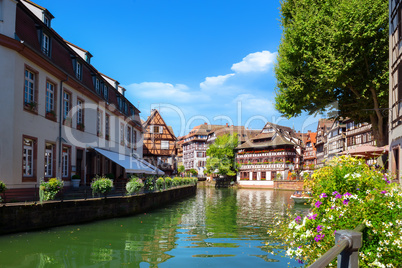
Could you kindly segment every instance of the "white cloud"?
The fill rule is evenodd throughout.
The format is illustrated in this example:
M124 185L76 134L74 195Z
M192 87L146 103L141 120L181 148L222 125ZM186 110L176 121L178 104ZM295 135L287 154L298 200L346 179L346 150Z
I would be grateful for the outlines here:
M235 75L236 74L230 73L232 74L221 75L213 77L206 77L205 81L201 83L200 84L201 89L203 89L214 88L218 86L222 86L229 78Z
M273 104L270 100L258 97L252 94L241 94L236 97L233 101L233 103L238 104L240 101L242 110L248 111L249 112L258 113L261 115L267 115L273 112L274 112L274 108Z
M169 83L155 82L144 82L140 83L134 83L126 86L127 92L130 95L136 96L142 98L150 100L155 100L167 102L171 101L176 102L189 102L194 101L195 97L197 99L206 100L210 98L206 95L202 94L198 91L191 91L187 85L181 84L176 84L174 85Z
M274 63L276 59L277 55L277 53L272 53L268 51L264 51L260 52L257 52L248 54L241 62L233 64L231 68L231 69L237 73L263 72L264 72L270 69L270 68Z

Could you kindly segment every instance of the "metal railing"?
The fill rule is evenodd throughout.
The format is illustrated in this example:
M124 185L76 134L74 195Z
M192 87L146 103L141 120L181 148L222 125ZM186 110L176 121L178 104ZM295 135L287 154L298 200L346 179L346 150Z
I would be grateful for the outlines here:
M320 268L328 266L337 256L337 268L359 268L359 250L362 245L362 232L366 226L364 224L360 224L353 230L340 230L335 233L335 246L329 250L308 268Z

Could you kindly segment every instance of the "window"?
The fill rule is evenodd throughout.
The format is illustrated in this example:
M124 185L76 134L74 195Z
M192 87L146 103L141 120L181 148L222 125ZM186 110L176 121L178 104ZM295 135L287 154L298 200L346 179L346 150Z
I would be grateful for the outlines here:
M45 15L43 15L43 20L44 24L48 27L50 27L51 18L49 16Z
M97 135L98 137L102 137L103 123L103 113L102 111L98 109L97 112Z
M169 148L169 141L161 141L161 149L164 150L168 150Z
M76 63L76 67L75 74L77 79L81 80L82 78L82 65L81 63L77 61Z
M71 105L71 94L65 91L63 93L63 119L65 119L65 121L68 117Z
M122 122L120 125L120 144L123 145L124 145L124 125Z
M95 81L95 89L97 94L100 94L100 82L98 78L96 78Z
M197 157L203 157L203 152L197 152Z
M52 177L53 175L53 145L48 143L46 143L45 150L45 159L44 164L45 162L45 177Z
M67 147L63 147L62 152L62 177L69 177L69 148Z
M55 113L55 88L54 84L50 83L51 82L46 82L46 113Z
M34 176L34 172L33 168L34 164L34 140L26 138L24 138L23 155L23 176L26 177L32 177Z
M150 129L151 131L151 133L158 134L162 134L163 132L163 127L161 126L157 126L151 125Z
M133 136L132 140L133 144L133 149L136 149L137 137L135 129L133 129L133 134L132 132Z
M25 76L24 95L24 103L26 104L30 104L35 103L35 75L32 71L28 70L25 70Z
M130 147L131 147L131 145L132 131L131 133L132 130L130 126L127 126L127 146Z
M108 100L108 88L105 84L103 87L103 95L106 100Z
M84 113L83 109L84 103L81 99L77 99L77 128L81 130L84 130Z
M50 40L49 36L43 33L42 38L42 51L45 55L50 56Z
M105 137L108 141L110 138L110 116L111 115L107 114L105 116Z

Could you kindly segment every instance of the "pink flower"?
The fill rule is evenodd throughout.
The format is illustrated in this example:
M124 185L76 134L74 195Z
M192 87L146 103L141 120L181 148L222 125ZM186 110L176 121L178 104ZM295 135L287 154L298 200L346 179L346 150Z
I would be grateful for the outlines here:
M327 197L326 193L322 193L320 196L321 200L323 198L325 198Z
M336 191L335 191L331 194L333 195L340 194Z
M308 216L308 219L313 220L315 220L317 215L318 214L313 214L315 215Z
M343 199L343 204L346 205L347 205L349 201L350 200L346 199L344 201Z
M321 201L317 201L315 204L315 205L318 209L322 203Z
M319 225L318 225L316 229L317 229L317 232L321 232L323 228L323 226Z
M319 234L313 239L317 242L321 240L325 237L325 234Z
M300 215L299 217L298 215L295 219L296 222L299 223L301 219Z
M340 194L338 194L334 197L338 199L342 197Z
M342 196L347 196L345 197L349 196L351 196L353 195L347 192Z

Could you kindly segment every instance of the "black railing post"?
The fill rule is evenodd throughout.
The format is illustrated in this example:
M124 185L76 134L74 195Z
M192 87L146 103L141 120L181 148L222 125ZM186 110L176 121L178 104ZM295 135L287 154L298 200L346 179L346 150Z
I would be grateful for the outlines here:
M338 263L337 268L359 268L359 250L362 245L362 233L357 231L351 230L341 230L336 232L335 237L336 244L343 240L348 240L349 247L345 248L338 256Z

